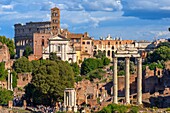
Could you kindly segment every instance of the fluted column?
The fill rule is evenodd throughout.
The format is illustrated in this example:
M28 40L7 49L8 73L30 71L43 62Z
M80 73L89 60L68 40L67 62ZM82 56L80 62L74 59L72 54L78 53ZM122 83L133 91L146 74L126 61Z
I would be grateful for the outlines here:
M130 66L130 62L129 58L125 58L125 100L126 104L130 104L130 97L129 99L130 93L130 81L129 83L130 78L129 80L130 75L129 70L130 72L129 64Z
M118 91L117 78L117 58L113 58L113 103L117 104L118 102L117 97L118 99Z
M138 105L142 104L142 58L138 58L137 61L137 103Z
M65 61L64 56L64 45L61 45L61 60Z
M10 80L11 82L10 75L10 69L8 69L8 78L7 89L10 90L11 90L11 83Z

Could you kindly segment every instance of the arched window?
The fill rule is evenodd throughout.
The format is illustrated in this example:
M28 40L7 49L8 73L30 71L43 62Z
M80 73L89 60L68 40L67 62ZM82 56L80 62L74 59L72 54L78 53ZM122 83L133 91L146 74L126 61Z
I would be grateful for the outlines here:
M108 45L110 45L110 42L108 42Z
M108 56L110 56L110 50L108 50L107 55Z
M114 58L114 51L112 51L112 58Z

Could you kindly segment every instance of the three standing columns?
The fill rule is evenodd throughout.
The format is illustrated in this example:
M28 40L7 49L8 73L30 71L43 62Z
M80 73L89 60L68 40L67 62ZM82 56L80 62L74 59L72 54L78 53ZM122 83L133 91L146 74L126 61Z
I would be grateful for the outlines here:
M130 58L125 58L125 102L126 104L130 104ZM137 64L137 102L138 104L142 104L142 58L137 58L138 63ZM118 84L117 69L117 58L113 58L113 103L117 104L118 102Z

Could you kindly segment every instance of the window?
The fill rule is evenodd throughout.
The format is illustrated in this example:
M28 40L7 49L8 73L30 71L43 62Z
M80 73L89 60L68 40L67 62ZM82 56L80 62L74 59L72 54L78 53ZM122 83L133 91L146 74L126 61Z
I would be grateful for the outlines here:
M95 44L94 49L97 49L97 46Z
M112 51L112 58L114 58L114 51Z
M100 40L99 43L100 44L102 44Z
M110 45L110 42L108 42L108 45Z
M118 44L118 42L115 43Z
M80 40L78 39L76 39L76 42L80 42Z
M42 39L42 46L44 46L44 39Z
M114 46L112 46L112 49L114 49Z
M29 28L29 31L31 31L31 28Z
M89 40L88 42L87 40L87 44L90 44Z
M82 44L85 44L85 42L82 42Z
M58 52L62 51L61 50L60 46L58 46Z
M107 56L110 56L110 49L107 54Z
M85 50L86 54L88 51L89 50Z

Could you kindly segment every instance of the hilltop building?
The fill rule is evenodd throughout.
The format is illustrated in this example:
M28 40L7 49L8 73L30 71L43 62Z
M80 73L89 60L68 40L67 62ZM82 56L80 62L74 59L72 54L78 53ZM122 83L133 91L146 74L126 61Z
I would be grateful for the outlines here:
M58 35L59 36L54 36L50 38L49 39L49 43L48 47L43 49L43 59L47 59L49 58L49 54L51 53L55 53L58 58L64 61L75 62L76 62L76 52L75 52L73 47L70 44L70 43L69 39L66 38L62 36Z
M96 55L97 54L99 50L105 53L106 54L106 58L107 56L111 61L114 55L114 52L123 45L131 44L135 42L132 40L122 40L121 38L117 37L113 39L109 34L105 39L101 38L99 39L101 40L94 40L93 42L94 46L93 51L93 55Z
M76 54L76 58L78 63L82 61L86 58L89 58L93 56L93 49L92 40L93 40L89 35L88 37L88 33L81 34L71 33L66 29L61 29L60 26L60 9L59 9L55 7L51 9L51 21L43 22L30 22L23 25L19 23L14 25L15 29L15 38L14 36L16 49L17 58L18 58L22 57L26 46L30 46L32 48L33 52L33 54L29 56L29 60L37 60L43 57L43 49L48 47L49 45L49 38L52 37L60 35L61 36L69 39L70 43L74 46L72 46L74 50L75 47Z

